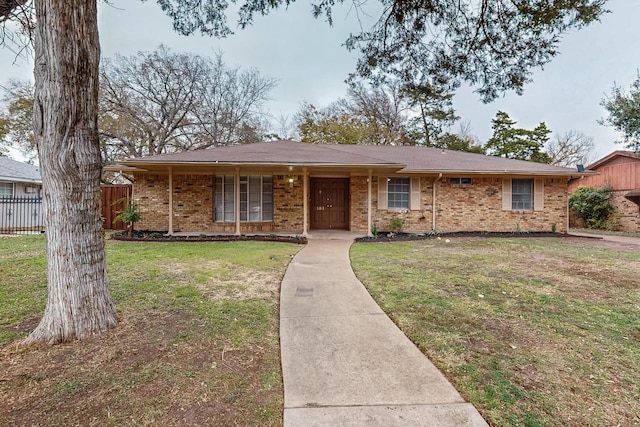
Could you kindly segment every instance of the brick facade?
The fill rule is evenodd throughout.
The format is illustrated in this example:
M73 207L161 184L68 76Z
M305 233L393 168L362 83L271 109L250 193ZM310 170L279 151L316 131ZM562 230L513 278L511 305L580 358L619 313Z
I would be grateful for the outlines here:
M303 208L303 180L301 176L275 175L273 181L274 219L274 231L302 233L303 229L303 219L304 215ZM289 183L289 177L294 179L293 184Z
M143 230L148 230L167 231L169 227L168 215L169 209L169 188L168 175L158 175L136 174L134 178L132 197L137 204L142 220L135 225L136 229Z
M436 187L436 231L441 232L474 231L501 232L522 231L551 231L554 226L557 232L567 232L567 180L546 178L544 182L544 211L514 211L502 210L502 178L473 178L472 185L451 185L448 180L425 177L420 177L420 205L418 209L405 210L377 209L378 199L378 177L374 177L372 184L372 223L380 231L389 231L391 221L395 216L405 219L405 225L403 231L420 233L432 230L433 222L433 192L434 180ZM352 216L351 227L352 231L366 231L367 217L366 203L367 191L367 177L351 177Z
M372 224L376 225L379 231L388 231L391 220L397 216L405 219L404 231L418 233L432 231L433 217L433 187L435 181L436 191L436 230L440 232L471 231L551 231L554 223L556 232L567 232L567 179L554 179L548 178L544 180L544 211L502 211L502 177L474 178L472 185L450 185L448 180L425 176L420 178L420 203L416 209L408 210L377 209L378 201L378 177L374 176L372 183ZM200 232L235 232L235 222L215 223L214 218L214 175L182 175L174 174L173 179L173 231ZM274 221L261 223L241 223L241 232L284 232L301 233L303 229L303 175L294 176L293 186L289 182L290 175L273 175ZM135 179L133 197L138 204L142 219L136 226L137 229L164 231L169 229L169 204L168 175L136 174ZM367 232L367 200L368 184L366 176L351 176L350 181L350 231ZM637 209L634 223L638 226Z
M623 191L614 191L613 194L612 203L616 209L615 220L617 227L617 229L625 231L640 232L640 207L623 196L628 193L627 189Z

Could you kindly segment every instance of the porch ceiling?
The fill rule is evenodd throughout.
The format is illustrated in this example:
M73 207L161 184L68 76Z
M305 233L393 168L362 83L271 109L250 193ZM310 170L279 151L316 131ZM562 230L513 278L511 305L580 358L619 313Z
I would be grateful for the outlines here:
M635 204L640 206L640 189L636 189L625 194L624 197L626 198Z

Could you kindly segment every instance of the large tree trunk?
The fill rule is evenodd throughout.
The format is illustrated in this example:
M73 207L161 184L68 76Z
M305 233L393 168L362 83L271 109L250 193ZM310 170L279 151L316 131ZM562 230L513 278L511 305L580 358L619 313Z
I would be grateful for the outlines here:
M48 300L43 319L24 343L45 342L50 344L85 338L95 332L104 332L118 323L108 287L104 251L104 238L100 213L100 190L101 160L97 127L99 47L96 0L35 0L36 11L34 129L41 165L43 184L47 246Z

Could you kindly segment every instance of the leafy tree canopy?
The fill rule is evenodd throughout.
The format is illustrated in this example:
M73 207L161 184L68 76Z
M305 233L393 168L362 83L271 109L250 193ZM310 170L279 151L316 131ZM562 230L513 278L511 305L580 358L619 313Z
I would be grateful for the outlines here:
M384 145L399 144L407 142L405 137L407 121L406 109L407 104L398 86L390 83L370 88L362 82L350 85L346 98L342 98L325 108L319 109L310 104L303 104L301 109L297 116L298 132L302 141L311 143Z
M353 33L344 44L349 49L361 52L354 75L369 79L382 80L393 75L407 84L422 85L434 76L440 75L455 84L464 80L474 85L484 101L491 101L507 89L522 93L524 84L530 81L532 70L549 62L557 53L561 35L574 28L581 28L599 19L604 12L605 0L564 0L560 1L536 0L525 1L498 0L380 0L382 14L370 29ZM173 19L175 30L183 34L201 33L218 36L226 36L233 33L228 24L227 13L228 2L216 0L157 0L162 9ZM293 0L238 0L238 23L241 29L252 23L255 15L264 15L281 6L287 6ZM345 0L319 0L311 6L314 17L324 16L331 25L333 7ZM364 7L362 2L353 2L356 8Z
M358 144L365 140L365 135L371 131L366 124L355 117L347 113L339 111L332 111L329 109L319 109L311 104L304 104L301 110L298 114L298 132L302 142L317 144Z
M485 148L488 154L513 159L532 161L542 163L549 163L551 160L548 154L543 151L545 144L549 139L549 134L552 132L547 128L545 123L541 122L535 129L531 130L513 127L517 123L510 119L509 115L505 112L499 111L496 116L492 121L493 135L485 144Z
M453 105L454 88L446 86L446 80L439 80L433 79L434 83L424 83L420 85L409 85L404 88L403 95L407 97L409 105L418 114L410 120L409 127L409 131L411 138L417 145L432 146L438 146L438 139L444 136L446 129L452 126L460 117L456 115Z
M15 80L10 80L7 85L2 100L4 107L0 112L0 148L5 148L10 147L16 149L28 158L32 159L36 157L36 152L35 141L32 129L33 87L32 83Z
M485 154L485 150L484 147L476 143L475 139L463 134L456 134L448 132L439 138L433 146L440 148L458 151L464 151L479 154Z
M624 140L627 148L631 149L636 153L640 153L640 75L630 86L629 92L626 92L621 86L614 85L610 94L603 99L600 104L608 111L609 115L606 119L601 120L600 123L612 127L623 134Z

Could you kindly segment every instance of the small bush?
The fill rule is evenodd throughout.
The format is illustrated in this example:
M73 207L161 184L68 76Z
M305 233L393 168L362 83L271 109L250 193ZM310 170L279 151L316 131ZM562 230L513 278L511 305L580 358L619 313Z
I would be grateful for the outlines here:
M134 224L142 219L142 218L138 210L137 204L134 201L127 197L125 197L116 201L114 204L121 203L125 203L126 205L124 210L118 215L114 218L113 223L120 222L125 223L128 232L128 236L131 237L134 228Z
M581 219L588 228L599 229L610 229L615 228L613 224L614 222L615 207L611 203L613 192L609 185L597 188L591 187L579 187L576 191L569 195L569 207L576 215L580 219Z
M389 227L390 231L394 233L399 233L403 230L405 223L406 219L396 216L391 219Z

